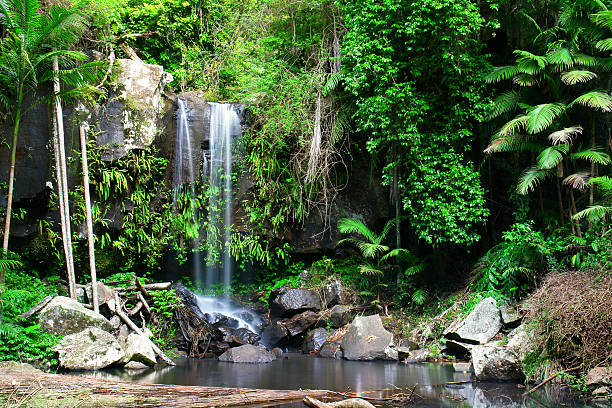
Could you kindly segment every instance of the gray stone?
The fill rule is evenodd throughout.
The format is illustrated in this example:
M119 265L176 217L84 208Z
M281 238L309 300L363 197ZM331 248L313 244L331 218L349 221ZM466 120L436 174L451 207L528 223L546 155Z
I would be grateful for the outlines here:
M268 363L275 360L276 358L275 354L266 350L265 348L247 344L245 345L227 350L226 352L219 356L219 361L238 363L249 363L253 364Z
M47 332L63 336L80 332L90 327L96 327L106 331L113 330L110 322L102 315L86 308L75 300L67 297L57 296L42 309L38 316L38 321L42 329Z
M473 344L456 341L451 340L447 340L444 347L443 352L446 354L460 358L469 357L471 351L474 346Z
M152 348L150 341L145 337L135 333L131 333L127 338L124 345L125 353L126 354L123 360L125 363L132 361L142 363L148 366L153 366L157 362L155 353Z
M407 364L415 364L422 363L426 362L429 357L429 352L425 349L420 349L418 350L410 351L407 356L404 357L402 361Z
M502 305L499 309L501 314L502 321L504 326L511 327L517 326L522 321L522 317L515 308L506 305Z
M522 361L531 348L531 340L523 324L522 324L516 328L509 333L508 338L508 342L506 347L515 351L518 355Z
M495 299L488 297L479 302L471 313L465 319L455 322L444 331L444 336L449 339L484 344L496 335L502 327L501 315Z
M329 336L328 331L322 328L318 328L309 332L306 336L303 343L302 349L303 353L307 354L312 353L318 352L326 341Z
M125 343L129 334L129 330L126 324L121 324L118 331L117 336L117 338L120 342Z
M342 281L335 279L325 285L322 292L324 301L326 306L329 307L340 304L345 302L347 297L347 291Z
M59 365L64 368L72 370L95 370L103 368L119 362L124 358L125 352L117 340L109 333L96 327L90 327L78 333L72 334L64 337L60 343L54 348L58 353Z
M109 322L111 325L112 329L116 330L117 328L118 330L121 325L121 320L117 315L113 315L109 321Z
M277 291L273 291L270 295L269 302L271 314L275 316L292 316L307 310L319 311L321 308L319 297L316 292L308 289L298 288L283 288Z
M612 386L612 367L597 367L592 369L588 372L585 380L585 384L591 388L603 386Z
M329 319L330 319L333 328L339 328L345 325L349 322L351 312L351 308L349 306L341 305L334 305L330 311Z
M453 363L453 368L455 372L471 372L472 370L472 363L470 362L455 362L457 363Z
M294 316L290 319L284 323L284 325L291 336L295 336L303 332L307 329L313 325L319 320L320 316L319 314L309 310Z
M139 362L134 361L130 361L124 365L124 368L132 370L145 370L149 368L147 365Z
M276 322L265 328L261 334L262 342L269 347L272 347L277 345L284 339L289 335L287 328L279 322Z
M275 347L277 348L273 348L271 351L275 356L277 358L281 358L284 354L281 348Z
M371 315L373 316L356 317L353 322L349 327L342 341L342 347L344 354L344 358L351 360L398 360L398 354L393 341L393 335L383 327L381 319L379 315Z
M592 391L592 395L596 397L599 396L606 396L612 394L612 387L607 387L603 386L597 388Z
M319 352L319 356L324 358L343 359L343 352L341 347L341 343L334 341L326 341L322 346Z
M113 289L101 282L97 282L98 294L98 304L101 305L108 303L110 308L113 310L115 309L115 304L114 293ZM93 304L92 286L90 282L85 288L86 295L89 303Z
M478 380L515 380L519 381L525 378L522 368L521 362L517 353L513 350L492 345L477 345L472 348L472 362L475 375Z

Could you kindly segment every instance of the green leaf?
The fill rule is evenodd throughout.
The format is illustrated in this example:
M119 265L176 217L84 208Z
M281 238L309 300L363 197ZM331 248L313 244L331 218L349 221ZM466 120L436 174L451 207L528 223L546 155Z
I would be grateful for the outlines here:
M510 79L511 78L520 73L519 67L512 65L514 66L507 66L495 67L489 74L485 76L484 80L488 83L495 83Z
M547 148L540 153L537 158L537 162L538 168L543 169L551 169L556 167L563 159L564 155L568 153L569 149L569 145L565 144L558 144L560 145L551 146Z
M552 170L548 169L541 169L537 167L531 167L524 171L519 179L517 186L517 192L523 195L527 194L535 189L535 187L545 179L554 175L556 173Z
M498 117L506 113L510 112L516 108L520 97L520 93L516 91L508 91L498 96L493 102L491 107L491 111L487 117L487 121L497 117Z
M571 157L574 160L585 160L595 164L604 165L609 165L611 162L610 157L607 153L602 152L597 148L589 148L572 154Z
M606 52L612 50L612 38L608 38L601 40L596 43L596 48L601 51Z
M558 48L548 53L546 56L547 61L551 64L555 65L561 69L567 69L573 66L574 62L570 50L564 47L562 48Z
M604 112L612 112L612 99L608 93L601 91L592 91L578 97L572 102L567 106L570 107L574 105L574 104L578 104L587 107L589 107L600 110Z
M612 215L612 206L595 205L587 208L575 214L572 218L576 220L580 220L585 219L592 222L600 220L608 216Z
M526 126L527 131L533 134L541 132L550 126L565 110L565 106L560 103L547 103L538 105L529 111L527 115Z
M529 115L520 115L503 125L499 132L499 136L506 136L513 135L522 129L524 129L529 119Z
M569 85L574 85L580 83L584 83L589 81L597 77L595 73L585 70L574 70L572 71L565 72L561 74L561 80L564 84Z

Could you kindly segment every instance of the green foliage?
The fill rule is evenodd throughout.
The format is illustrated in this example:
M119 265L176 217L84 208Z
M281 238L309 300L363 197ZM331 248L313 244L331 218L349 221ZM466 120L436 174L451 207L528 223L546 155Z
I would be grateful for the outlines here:
M168 350L174 347L174 339L178 329L173 317L174 310L178 307L182 305L174 290L161 290L157 291L150 291L151 303L155 305L151 318L147 325L153 334L152 340L163 350Z

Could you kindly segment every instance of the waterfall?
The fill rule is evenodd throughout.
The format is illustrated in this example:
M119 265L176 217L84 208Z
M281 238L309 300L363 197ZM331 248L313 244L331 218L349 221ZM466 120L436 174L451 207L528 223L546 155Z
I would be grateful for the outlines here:
M177 98L178 109L177 114L177 130L175 142L175 157L173 182L174 192L174 206L177 206L182 187L185 182L193 180L193 167L191 141L186 102ZM188 167L185 175L185 165Z
M210 103L209 147L210 151L209 170L209 186L210 196L207 235L208 263L206 279L206 286L210 288L213 284L222 283L225 290L230 288L232 277L232 261L230 251L232 216L232 142L234 136L239 135L241 131L240 118L231 104L223 103Z

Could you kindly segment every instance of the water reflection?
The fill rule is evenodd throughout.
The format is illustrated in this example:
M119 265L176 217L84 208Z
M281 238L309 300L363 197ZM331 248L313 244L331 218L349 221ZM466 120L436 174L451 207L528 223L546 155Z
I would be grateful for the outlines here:
M108 370L81 374L108 379L116 379L148 383L278 389L324 389L338 391L351 391L370 396L383 396L393 394L399 388L410 389L418 384L415 391L422 399L408 406L429 407L513 408L600 407L612 407L609 403L584 402L573 398L567 389L553 386L539 390L530 397L521 397L525 390L520 385L509 383L479 383L463 382L471 379L469 373L455 373L451 365L443 364L404 365L391 362L355 362L309 357L292 353L288 358L261 365L224 363L211 359L187 359L179 361L176 367L168 367L158 370ZM388 390L372 394L365 391ZM304 407L299 403L285 407ZM458 384L447 384L450 382L461 382Z

